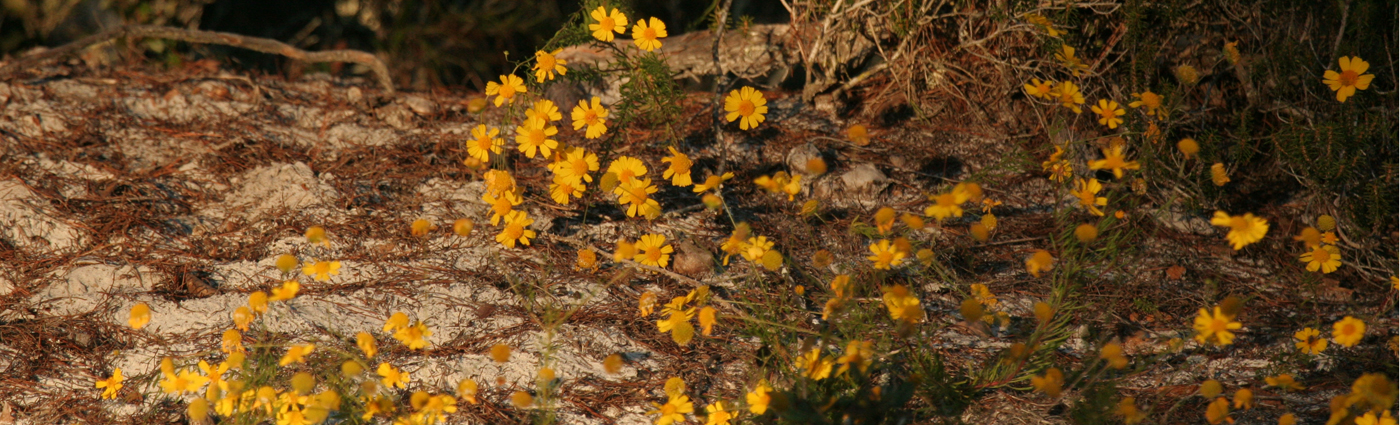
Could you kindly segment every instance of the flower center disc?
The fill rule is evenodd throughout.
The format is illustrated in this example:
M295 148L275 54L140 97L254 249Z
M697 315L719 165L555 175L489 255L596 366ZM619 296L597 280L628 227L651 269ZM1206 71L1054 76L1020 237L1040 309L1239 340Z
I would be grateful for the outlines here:
M753 114L755 110L755 106L751 101L745 100L739 106L739 113L744 116L749 116Z
M1339 81L1341 82L1343 86L1355 86L1359 77L1357 73L1353 70L1344 70L1340 75Z

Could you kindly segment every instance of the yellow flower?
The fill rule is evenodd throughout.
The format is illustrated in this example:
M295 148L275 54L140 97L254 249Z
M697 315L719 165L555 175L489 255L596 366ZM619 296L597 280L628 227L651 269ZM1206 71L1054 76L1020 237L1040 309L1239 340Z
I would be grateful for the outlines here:
M490 221L492 225L497 225L501 219L513 211L513 206L520 205L523 201L523 197L513 191L509 191L502 193L498 197L489 191L483 193L482 200L491 206L492 216Z
M930 200L934 202L934 204L925 209L925 215L932 217L941 222L949 217L961 217L963 213L961 205L970 199L971 195L967 189L966 183L959 183L947 192L940 194L930 196Z
M1298 341L1294 344L1298 349L1305 354L1315 355L1321 353L1326 347L1328 343L1327 339L1319 338L1320 333L1317 329L1309 328L1304 328L1294 334L1294 338Z
M882 300L888 311L892 320L900 321L911 324L924 321L925 315L919 298L911 294L906 286L902 285L894 285L883 289Z
M149 305L145 301L134 305L130 310L130 315L128 323L133 329L139 330L146 326L151 320L151 313Z
M223 390L227 390L229 385L228 382L222 379L223 374L229 370L230 366L227 362L223 362L216 366L212 366L202 359L198 364L199 369L204 372L206 380L211 388L217 387Z
M1195 339L1200 343L1205 343L1214 338L1213 344L1222 346L1231 344L1235 336L1231 331L1240 329L1242 326L1239 322L1235 322L1232 317L1223 313L1217 305L1212 313L1204 308L1200 309L1193 323L1193 329L1197 332Z
M707 417L706 425L730 425L730 421L737 417L736 411L726 410L725 402L721 401L718 401L706 407Z
M865 146L870 143L871 137L866 126L859 124L855 124L848 128L847 132L847 136L852 143L858 146Z
M242 331L247 331L251 322L254 318L254 314L246 306L237 307L232 314L232 319L236 328Z
M702 335L710 336L712 334L713 328L717 320L717 310L709 306L707 306L700 309L697 320L701 326L702 331Z
M1233 42L1225 42L1222 50L1223 54L1227 60L1232 65L1238 64L1241 58L1241 54L1237 48L1238 41Z
M1175 70L1176 77L1183 85L1190 86L1195 85L1199 80L1200 76L1196 68L1190 65L1179 65Z
M278 362L280 366L285 366L294 362L305 362L305 357L315 350L315 344L302 344L289 347L286 353Z
M498 196L502 194L515 192L517 187L514 179L508 171L493 169L488 171L484 174L483 179L486 185L486 193L494 196ZM483 196L483 200L487 199ZM492 203L488 200L487 203Z
M685 421L684 413L692 413L694 410L693 404L686 395L677 395L679 396L669 397L665 405L653 403L656 409L647 413L650 415L655 414L660 414L656 421L656 425L668 425Z
M1063 373L1060 369L1051 367L1047 370L1043 376L1032 376L1031 381L1032 385L1035 390L1043 393L1050 397L1055 398L1060 396L1064 382L1064 377Z
M607 132L606 120L608 116L609 112L601 105L599 97L595 96L591 100L591 104L585 100L580 100L578 105L572 110L571 115L574 130L578 130L587 126L585 137L589 139L594 139L599 137Z
M294 270L298 262L297 258L289 254L282 254L275 258L274 266L284 273L289 273Z
M551 169L556 175L556 179L565 179L572 182L582 182L580 181L592 182L593 178L588 173L599 170L599 163L596 155L588 152L581 148L573 148L566 153L562 160L551 164Z
M1038 249L1026 261L1027 270L1035 277L1040 277L1041 272L1049 271L1053 269L1055 260L1049 252L1042 249Z
M1067 179L1072 175L1072 165L1067 161L1062 159L1064 151L1059 145L1055 145L1056 150L1050 157L1050 158L1042 163L1043 170L1049 172L1049 180L1057 182L1062 182Z
M1233 398L1233 404L1236 409L1248 409L1254 407L1253 392L1246 388L1241 388L1236 391Z
M1031 96L1049 100L1052 99L1054 91L1053 89L1054 81L1043 81L1033 78L1030 82L1024 85L1023 88L1026 94Z
M735 175L731 172L725 172L722 176L708 175L707 176L703 183L696 184L693 189L693 192L697 193L701 193L709 190L718 188L722 183L730 179Z
M631 183L619 186L620 194L618 200L619 204L628 205L627 215L630 217L643 216L650 220L659 217L661 212L659 203L648 196L658 191L657 187L651 184L650 179L635 180Z
M546 52L542 50L536 52L535 55L536 62L534 66L535 75L537 79L537 83L543 83L546 79L553 80L556 72L560 75L565 75L567 71L566 66L567 62L554 56L560 53L563 49L556 49L551 52Z
M1388 409L1383 411L1381 416L1377 417L1375 412L1371 411L1366 412L1365 414L1355 419L1355 425L1397 425L1397 420L1393 417Z
M477 404L478 402L476 397L479 388L477 382L471 379L464 379L458 383L457 392L459 397L473 404Z
M326 281L330 279L330 276L339 275L341 264L339 261L317 261L311 264L308 264L303 267L303 273L308 276L313 276L314 281Z
M997 299L984 284L974 284L970 286L970 291L973 297L986 307L988 308L992 308L998 305L999 301Z
M1216 163L1211 166L1211 174L1212 182L1217 186L1222 186L1231 181L1223 163Z
M1228 417L1230 410L1230 404L1228 400L1223 397L1217 397L1213 402L1209 404L1205 413L1208 423L1215 425L1224 422Z
M519 151L523 153L529 158L534 158L537 150L543 157L548 157L552 149L557 149L558 141L549 138L559 133L557 128L547 122L536 117L528 118L524 125L516 127L516 140Z
M662 44L659 39L664 38L668 36L664 22L652 16L649 21L640 19L632 28L631 33L635 43L641 50L649 52L660 48Z
M883 239L878 242L870 245L869 249L874 255L866 257L874 263L873 267L877 270L887 270L902 263L903 259L907 256L907 253L892 245L889 240Z
M1128 360L1124 355L1122 346L1117 343L1108 343L1101 348L1100 359L1106 360L1110 367L1117 369L1122 369L1127 366Z
M821 356L821 349L814 347L805 354L799 356L797 363L799 369L803 370L803 375L810 379L817 380L821 380L829 377L835 363L828 357Z
M496 137L500 130L496 128L488 128L485 124L481 124L474 128L471 132L472 139L467 142L468 144L467 148L469 156L483 162L489 161L489 153L501 154L504 140Z
M1231 216L1222 211L1216 211L1211 221L1211 225L1230 228L1226 239L1233 244L1234 250L1239 250L1248 245L1263 239L1268 230L1268 222L1263 218L1255 216L1251 213L1247 213L1242 216Z
M527 89L524 84L524 80L515 75L500 75L501 83L492 82L488 82L486 88L486 93L488 96L493 95L497 96L493 104L499 108L505 102L513 102L514 98L517 93L526 93Z
M1060 52L1055 54L1055 58L1061 62L1061 64L1071 71L1072 75L1076 77L1080 76L1081 72L1088 70L1088 65L1084 64L1080 59L1075 56L1075 49L1067 44L1063 44Z
M1073 82L1065 81L1057 85L1056 89L1052 94L1060 103L1064 107L1072 110L1077 114L1083 112L1079 105L1084 104L1084 99L1078 87Z
M400 370L387 363L381 363L378 367L376 373L382 377L381 381L384 386L390 388L397 387L402 389L406 388L406 384L410 379L409 373Z
M1072 193L1079 201L1079 205L1095 216L1104 216L1103 211L1098 208L1107 204L1107 197L1097 197L1098 192L1102 189L1102 185L1095 179L1090 179L1080 179L1076 181L1076 188Z
M1137 161L1125 161L1124 147L1120 145L1101 149L1105 159L1090 161L1088 164L1091 170L1107 169L1112 171L1116 178L1122 178L1124 169L1132 170L1136 170L1141 167Z
M514 248L517 242L526 246L530 245L530 238L536 237L536 231L527 228L535 221L528 217L524 211L512 211L505 216L505 226L500 234L496 236L495 240L508 248Z
M1300 260L1307 264L1306 269L1313 272L1321 270L1324 274L1333 272L1341 265L1339 249L1332 245L1324 245L1320 244L1311 248L1311 251L1305 253L1300 256Z
M1342 57L1338 59L1340 73L1330 70L1325 71L1323 82L1337 93L1336 99L1340 102L1344 102L1358 90L1366 90L1369 86L1375 75L1365 74L1369 67L1369 63L1359 58L1360 57Z
M637 179L645 177L648 171L645 165L637 158L625 156L620 156L609 164L606 173L611 173L617 176L619 184L618 188L613 192L620 195L624 192L623 185L631 184Z
M1333 341L1344 347L1352 347L1358 344L1364 335L1366 326L1364 322L1351 316L1347 316L1333 325Z
M1286 390L1302 390L1306 388L1295 380L1291 374L1279 374L1281 375L1266 377L1265 380L1269 386L1274 386L1282 388Z
M1147 415L1136 407L1135 398L1131 397L1124 397L1115 409L1115 415L1123 418L1124 423L1130 425L1139 423L1146 419Z
M525 113L525 118L537 118L542 121L551 122L560 120L562 117L559 110L552 101L546 99L535 102Z
M763 93L749 86L745 86L740 90L732 90L725 99L726 121L731 122L742 117L740 124L741 130L748 130L754 128L765 120L765 114L769 111Z
M1194 139L1188 138L1184 138L1177 143L1178 149L1186 159L1190 159L1200 151L1199 144Z
M590 12L590 16L598 23L589 25L589 29L594 37L599 40L606 42L611 42L614 38L614 32L620 34L626 31L627 18L616 8L612 9L611 14L608 14L604 6L599 6L597 9Z
M550 185L549 190L551 198L556 202L562 205L568 205L570 197L577 198L581 198L586 188L580 181L574 181L557 176Z
M269 299L269 301L286 301L294 298L299 291L300 285L297 280L286 280L280 286L272 289L272 295ZM322 264L319 262L315 264Z
M657 296L654 292L648 291L640 296L638 301L639 317L646 317L652 314L657 302Z
M376 342L375 341L374 336L367 332L358 332L356 335L356 344L360 349L367 359L374 357L377 352Z
M95 388L104 388L101 399L115 399L118 391L123 387L124 378L120 368L115 368L113 373L108 379L96 381Z
M160 382L163 392L167 394L172 394L197 393L202 386L208 382L208 378L193 372L189 369L185 369L175 373L164 374L164 379Z
M1129 103L1129 106L1135 108L1142 108L1147 115L1152 116L1156 116L1160 111L1161 117L1165 118L1166 111L1161 109L1162 105L1163 97L1150 91L1145 91L1141 93L1134 93L1131 95L1139 99Z
M426 337L433 333L427 328L426 324L420 321L416 321L413 325L406 326L396 330L392 336L410 349L420 349L426 347L427 344Z
M851 341L846 345L844 354L835 361L842 366L836 371L839 374L847 372L852 365L855 365L860 372L865 373L872 362L874 357L873 342L869 341Z
M383 327L383 331L388 332L396 332L400 329L406 327L410 324L410 320L407 315L402 312L395 312L387 319Z
M227 329L221 336L221 351L231 354L237 352L244 352L245 348L242 342L242 335L237 329Z
M1026 21L1039 27L1051 37L1057 37L1063 33L1055 29L1049 19L1037 13L1030 13L1023 16Z
M329 241L324 228L320 226L313 226L308 228L305 234L308 243L313 245L318 244L328 248L330 247Z
M772 399L771 393L773 389L764 381L760 381L752 391L746 394L745 400L749 406L749 411L756 415L763 415L768 409Z
M634 261L642 264L664 268L668 265L670 256L673 251L673 247L666 243L665 236L657 234L648 234L641 236L636 246L640 252L634 257Z
M763 261L763 255L768 253L768 250L773 249L773 242L768 240L768 236L757 236L750 238L744 244L744 249L742 253L744 259L756 263Z
M691 173L692 162L688 156L679 152L673 147L667 147L672 156L663 158L661 162L670 163L670 165L663 173L663 178L671 178L673 186L685 187L693 184Z
M1097 121L1111 129L1114 129L1124 121L1120 117L1126 114L1126 111L1119 106L1115 101L1102 99L1097 104L1090 109L1101 117Z

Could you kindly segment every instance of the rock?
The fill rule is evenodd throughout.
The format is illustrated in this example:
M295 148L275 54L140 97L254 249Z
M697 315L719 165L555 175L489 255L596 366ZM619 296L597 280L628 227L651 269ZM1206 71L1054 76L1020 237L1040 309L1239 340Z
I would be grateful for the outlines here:
M1205 217L1198 215L1190 215L1175 211L1165 209L1161 209L1150 215L1164 226L1180 232L1202 235L1211 235L1215 234L1215 230L1210 223Z
M674 261L673 268L676 272L687 276L696 277L707 275L713 271L714 261L713 255L708 251L701 248L688 240L677 242L679 248L676 254Z
M348 102L357 104L363 101L364 97L362 91L357 87L352 87L347 90L346 94L346 98Z
M786 159L787 164L791 173L796 174L808 174L807 169L807 162L812 159L821 158L821 152L810 142L803 145L795 147L788 152Z
M376 117L393 127L400 130L407 130L411 128L413 123L414 117L412 112L406 106L396 103L392 103L375 110Z
M873 200L874 196L890 185L888 177L873 164L869 163L863 163L855 166L841 176L841 180L844 185L845 193L850 199Z
M406 106L414 113L421 117L431 117L436 113L437 107L436 103L426 98L415 95L409 95L402 98L401 102Z

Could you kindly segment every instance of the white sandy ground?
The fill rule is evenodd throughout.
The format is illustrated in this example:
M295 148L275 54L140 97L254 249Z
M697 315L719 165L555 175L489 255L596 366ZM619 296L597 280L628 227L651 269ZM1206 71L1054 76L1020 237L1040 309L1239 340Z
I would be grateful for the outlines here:
M126 120L163 125L230 120L259 111L276 115L281 123L261 128L267 142L316 152L332 159L348 148L370 146L392 147L412 138L463 139L474 123L419 120L404 128L402 111L365 111L356 107L359 90L321 80L289 84L279 90L306 95L331 94L336 101L314 107L287 104L269 107L266 100L245 84L225 79L183 82L161 93L145 86L117 86L111 80L83 81L62 79L33 86L1 84L0 130L26 138L65 138L81 125L96 126L134 169L149 170L174 167L173 180L211 200L191 206L192 234L226 233L229 222L251 229L277 229L278 218L291 214L314 218L330 229L333 243L329 249L309 249L300 235L289 231L266 247L264 257L201 264L219 290L215 295L172 302L152 290L173 277L154 269L90 255L62 265L37 282L14 282L6 265L0 264L0 298L20 288L37 289L25 299L25 309L0 310L0 321L101 313L111 323L124 327L130 306L142 301L152 306L153 318L134 349L109 354L100 369L121 368L128 377L127 384L148 395L143 404L103 403L120 421L153 407L161 398L154 378L159 358L216 352L222 331L231 328L231 314L253 289L267 290L282 279L273 265L275 255L293 251L332 260L349 248L420 251L413 259L377 262L343 261L341 274L324 283L302 278L302 295L289 302L275 303L254 327L329 347L346 344L331 339L369 330L386 352L379 357L411 373L409 389L451 393L459 380L472 377L489 389L500 376L510 388L532 388L546 334L535 327L502 339L498 335L529 324L518 295L498 288L484 279L440 272L445 269L554 281L571 302L600 302L582 295L599 291L598 283L565 279L547 271L562 267L535 250L507 250L494 242L486 205L481 202L482 183L432 178L411 191L422 200L417 211L363 211L339 207L347 195L333 188L336 177L299 162L267 164L227 178L209 174L206 164L217 159L218 145L135 126L116 125ZM0 240L31 258L70 254L106 243L144 243L149 236L131 235L135 240L92 241L89 230L49 205L53 199L30 188L34 182L17 176L0 176ZM592 378L601 383L654 379L673 358L653 351L616 329L566 323L554 335L553 368L564 381ZM390 347L398 344L379 328L395 310L429 323L431 347L457 340L504 342L517 349L508 364L496 365L482 352L429 356ZM804 182L804 192L836 205L873 205L892 183L877 166L864 162ZM336 230L364 225L401 226L424 217L446 228L458 217L474 218L478 229L464 241L441 229L419 247L393 241L336 239ZM27 159L22 167L32 179L52 178L62 182L57 197L90 197L87 184L113 180L110 171L41 154ZM93 376L43 377L41 387L21 396L0 395L0 404L35 405L43 394L82 393L97 397ZM648 424L647 405L604 408L608 421L588 417L564 402L563 424ZM650 229L668 236L723 237L695 214L658 221ZM1270 365L1266 359L1201 360L1213 371L1240 379ZM956 304L943 285L932 281L923 290L946 300L929 300L930 318L951 323ZM636 224L606 223L579 230L579 235L607 242L621 236L636 237ZM998 345L949 328L936 337L946 347L994 347ZM600 361L611 353L625 353L630 360L619 376L605 374ZM733 158L757 160L762 153L735 137L728 149ZM105 103L105 122L82 123L74 112L92 110ZM1007 297L1005 309L1024 317L1033 300ZM781 160L800 164L813 155L811 148L799 148ZM1067 353L1084 353L1092 347L1076 337L1064 347ZM6 357L23 356L0 342L0 371L10 365ZM725 376L744 377L743 363L722 364ZM705 279L715 285L730 285L738 271ZM660 289L642 275L633 284L642 289ZM746 383L735 380L715 383L729 392ZM1169 384L1188 382L1194 374L1175 374ZM384 285L408 278L425 284ZM535 229L547 231L550 220L537 220ZM0 149L16 142L0 136ZM484 305L497 313L480 318ZM942 236L932 231L923 236L931 240ZM660 402L659 384L652 395Z

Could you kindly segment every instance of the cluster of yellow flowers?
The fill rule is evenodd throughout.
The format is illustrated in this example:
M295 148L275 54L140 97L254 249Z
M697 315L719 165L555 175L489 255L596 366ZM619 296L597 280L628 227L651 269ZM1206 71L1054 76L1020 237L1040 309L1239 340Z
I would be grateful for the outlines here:
M1294 239L1303 243L1307 251L1299 257L1301 262L1306 263L1306 269L1311 272L1331 273L1341 266L1341 257L1340 250L1336 246L1338 239L1334 232L1336 224L1334 218L1328 215L1322 215L1317 218L1317 227L1310 226L1303 229Z

